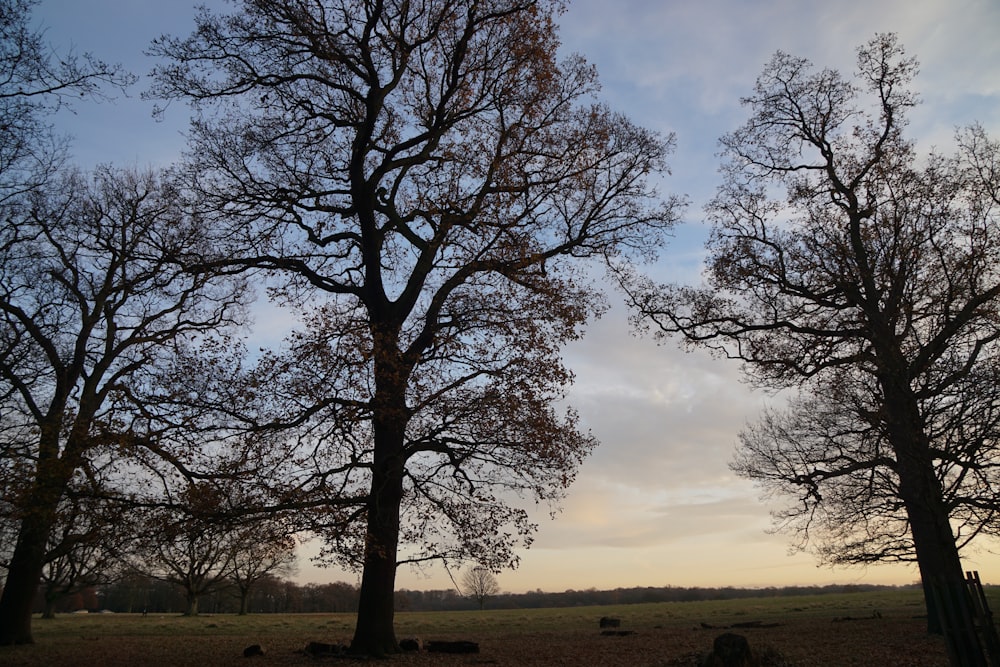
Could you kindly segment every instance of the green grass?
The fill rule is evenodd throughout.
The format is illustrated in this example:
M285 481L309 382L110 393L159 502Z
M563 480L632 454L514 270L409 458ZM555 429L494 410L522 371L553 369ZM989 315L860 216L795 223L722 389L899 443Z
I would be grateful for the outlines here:
M453 635L523 632L552 633L594 627L601 616L614 616L623 619L623 627L642 629L665 625L705 623L723 625L749 620L771 622L790 617L868 617L877 609L880 613L913 616L924 614L922 593L915 588L876 592L682 602L675 602L537 609L518 609L448 612L396 612L397 636L429 636L435 633ZM291 614L203 615L195 617L154 613L144 617L137 614L77 614L61 615L52 620L33 619L35 640L40 643L70 634L102 636L156 636L258 634L307 634L348 636L353 632L354 614ZM992 602L993 608L1000 608L999 598Z
M664 656L705 649L719 629L745 621L777 626L771 633L752 633L756 641L774 641L794 654L796 642L806 642L808 652L827 638L831 660L816 662L811 652L805 664L842 665L839 652L858 652L862 634L892 629L920 656L944 650L935 643L923 644L922 622L911 620L925 613L920 589L897 589L885 591L713 601L674 602L537 609L516 609L452 612L397 612L396 638L445 639L471 639L489 647L489 658L504 666L521 664L521 649L539 658L529 664L546 665L553 655L572 658L578 651L599 651L594 664L622 664L631 667L664 663ZM305 664L309 659L296 652L310 641L348 644L354 632L354 614L203 615L196 617L152 613L147 616L136 614L64 614L52 620L33 619L36 646L0 647L0 664L24 667L141 664L157 667L212 664L220 666L249 664L242 658L242 649L255 642L267 647L268 657L254 662L256 666ZM608 640L599 636L598 621L603 615L621 618L621 629L634 631L640 639ZM406 657L406 664L437 665L441 659L425 655L420 663ZM651 654L633 655L614 653L629 646L636 651L647 646ZM830 623L848 617L870 621L858 623ZM991 607L1000 610L1000 596L991 596ZM908 662L904 664L939 665L931 657L929 662ZM871 621L876 609L885 621ZM886 640L880 635L874 640L876 648Z

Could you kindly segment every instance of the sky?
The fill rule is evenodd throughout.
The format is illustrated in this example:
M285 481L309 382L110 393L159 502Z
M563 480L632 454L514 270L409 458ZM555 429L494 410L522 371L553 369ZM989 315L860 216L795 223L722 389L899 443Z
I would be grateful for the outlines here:
M566 348L564 358L577 377L568 399L601 445L584 464L556 519L538 512L539 530L532 548L521 552L520 568L497 575L502 590L513 592L642 586L768 586L858 583L909 584L919 579L915 567L887 565L845 569L821 568L810 554L789 554L789 536L770 534L769 507L756 487L728 471L738 434L773 398L741 383L739 364L633 335L624 308L619 305L588 327L585 337ZM1000 0L572 0L560 20L563 50L582 54L597 67L603 85L602 99L640 124L678 137L670 174L660 183L663 193L686 194L691 202L671 244L651 271L664 281L697 282L705 233L702 208L718 184L718 137L742 124L748 112L739 104L772 54L780 50L847 73L853 72L855 48L879 32L894 32L922 67L914 85L924 103L911 114L910 134L922 149L949 147L956 127L979 121L994 138L1000 132ZM144 74L154 63L141 52L159 34L188 35L195 11L185 0L41 0L34 19L47 27L49 40ZM83 165L110 162L121 165L167 164L179 156L188 109L175 103L158 123L151 118L151 103L139 99L142 81L127 100L83 107L59 120L74 137L76 160ZM1000 544L985 545L965 557L965 568L979 570L984 581L1000 583ZM443 570L403 571L397 577L398 588L438 589L452 586ZM354 575L301 563L297 577L300 581L356 580Z

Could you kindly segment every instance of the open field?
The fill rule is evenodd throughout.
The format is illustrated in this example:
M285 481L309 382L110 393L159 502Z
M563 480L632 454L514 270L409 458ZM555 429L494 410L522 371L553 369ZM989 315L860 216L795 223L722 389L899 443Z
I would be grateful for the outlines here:
M948 665L942 638L926 636L921 592L909 589L883 592L552 609L406 613L397 614L397 637L430 640L468 640L480 643L481 652L475 655L401 654L385 662L403 665L539 665L612 666L695 665L711 648L714 638L735 624L759 622L762 627L736 628L729 630L746 636L754 650L768 649L782 658L769 664L805 666L885 666L934 667ZM273 665L353 664L342 658L311 658L300 651L309 642L348 643L355 621L351 614L206 616L91 614L62 616L52 621L34 620L35 646L0 647L0 665L72 667L76 665L215 666L265 667ZM597 622L603 615L621 618L621 629L635 632L625 636L602 636ZM260 643L266 655L244 659L243 648Z

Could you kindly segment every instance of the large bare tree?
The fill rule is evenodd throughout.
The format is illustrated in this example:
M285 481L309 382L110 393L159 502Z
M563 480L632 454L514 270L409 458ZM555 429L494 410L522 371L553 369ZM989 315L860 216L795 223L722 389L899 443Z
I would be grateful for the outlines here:
M128 379L154 362L159 347L174 338L229 323L238 305L231 295L213 289L204 273L184 271L175 258L197 250L199 229L182 216L167 188L155 176L101 170L89 179L66 168L68 141L51 125L54 113L83 99L100 98L131 83L134 77L87 54L59 52L45 42L44 33L31 25L31 0L0 0L0 197L0 405L4 415L0 436L0 483L5 525L12 529L7 576L0 601L0 644L31 643L31 606L46 559L46 548L66 488L99 449L104 457L123 443L128 430L117 400Z
M709 209L714 226L708 245L707 286L700 288L655 285L641 281L630 286L640 319L665 334L679 334L690 343L742 361L750 379L759 385L778 388L799 387L813 396L844 399L817 413L815 418L837 417L813 424L813 431L862 424L866 430L827 439L825 445L844 446L843 455L868 459L882 445L874 481L889 489L877 474L891 475L922 577L934 626L936 591L962 591L963 574L944 490L951 480L941 477L934 458L942 456L942 409L954 400L954 391L977 392L970 378L996 364L1000 331L1000 255L998 146L977 126L962 132L956 154L920 156L904 134L907 112L918 102L909 85L918 68L891 35L879 35L858 50L858 69L853 81L832 70L815 71L807 61L779 52L766 67L746 103L751 113L747 124L721 139L726 154L725 179ZM972 418L993 421L991 412L978 412ZM972 407L970 394L958 396Z
M355 560L364 564L354 651L379 654L398 650L393 630L394 585L400 539L422 538L415 526L449 526L466 551L506 541L483 539L493 527L508 541L533 528L517 514L481 512L500 507L505 484L556 497L594 442L554 407L571 375L558 364L558 349L602 303L582 260L650 250L675 219L674 202L660 203L646 178L663 170L670 141L638 127L594 101L596 72L578 56L558 63L555 21L562 2L546 0L291 0L254 0L229 16L203 12L191 37L158 39L151 51L172 61L158 69L155 95L194 103L189 159L192 193L207 215L214 212L225 262L284 271L284 299L330 297L314 314L301 350L315 353L298 368L325 414L326 432L310 446L342 462L335 470L355 472L332 486L362 505L347 517L363 521ZM412 532L399 518L411 506ZM505 516L520 525L510 534Z
M31 643L30 620L31 606L60 501L76 472L105 464L108 456L121 458L150 435L131 402L135 387L146 384L142 378L169 356L171 342L231 325L241 316L245 290L238 281L216 282L211 274L187 269L178 259L201 252L200 225L179 211L177 194L157 176L102 168L89 183L82 174L70 172L4 204L0 235L0 386L4 415L0 452L3 460L4 499L12 507L19 527L0 604L0 643Z

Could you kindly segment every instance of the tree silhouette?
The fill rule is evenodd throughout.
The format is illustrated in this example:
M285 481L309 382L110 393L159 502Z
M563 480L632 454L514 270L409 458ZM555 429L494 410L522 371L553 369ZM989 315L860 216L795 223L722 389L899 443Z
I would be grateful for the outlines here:
M484 609L486 601L500 592L500 588L495 576L487 569L479 566L468 569L462 577L463 593L477 602L480 609Z
M881 514L886 508L867 499L885 500L888 488L895 494L894 517L905 522L909 535L883 533L878 537L888 556L912 548L925 586L931 630L939 630L936 595L955 595L959 612L956 651L975 650L964 580L951 520L958 509L950 485L980 464L990 465L996 392L979 384L993 379L997 363L1000 231L997 216L1000 150L977 126L960 133L957 154L920 157L903 133L907 111L917 103L909 85L918 68L891 35L879 35L859 49L856 83L831 70L813 71L806 61L779 52L761 74L753 94L744 101L752 112L747 124L723 138L725 180L709 209L714 226L708 245L708 286L701 288L657 286L638 279L630 287L640 318L664 334L679 333L688 342L742 361L749 377L759 385L778 388L799 387L808 398L792 410L808 409L817 421L804 431L786 432L764 444L778 430L801 423L804 412L791 421L773 420L748 435L745 445L767 447L773 456L794 458L817 445L826 462L813 475L808 460L790 464L778 484L792 483L787 474L798 475L812 507L878 486L874 495L847 499L857 509ZM976 521L992 522L997 503L991 499ZM962 420L948 417L962 406L971 410ZM864 529L864 515L854 515L850 527ZM853 540L841 548L845 555L858 546ZM753 475L759 461L739 468ZM985 448L968 437L989 438Z
M199 612L199 600L226 585L236 551L232 540L233 528L223 517L223 500L217 488L211 483L188 483L172 508L152 508L143 515L142 533L131 558L131 569L177 586L183 591L186 602L185 615L196 616Z
M284 276L278 296L291 304L318 304L307 317L308 328L288 342L288 354L268 362L287 371L276 390L288 398L285 422L296 426L317 486L343 500L330 553L364 568L353 651L378 655L398 651L393 628L394 574L401 563L454 555L511 562L513 544L529 542L534 526L524 512L505 501L519 492L557 501L595 441L577 430L575 414L556 407L570 378L557 353L603 305L587 258L603 260L625 254L652 252L674 220L676 201L659 202L646 177L663 170L671 141L646 131L591 100L598 87L594 70L577 56L558 63L555 15L562 4L546 0L300 1L256 0L228 17L204 11L188 39L162 38L151 49L171 62L158 68L154 94L195 104L187 185L203 219L215 222L218 266L267 268ZM417 545L417 553L400 553L400 543Z
M216 284L212 275L186 269L175 258L200 245L198 226L178 212L173 194L155 175L100 169L91 184L73 172L20 200L6 201L0 243L0 314L4 334L0 338L0 394L3 398L4 426L0 440L7 490L20 525L0 606L0 643L30 643L30 606L44 561L45 546L57 518L58 505L75 472L109 456L126 456L150 437L133 404L129 384L136 385L169 354L168 342L228 325L239 313L244 290L238 281Z

